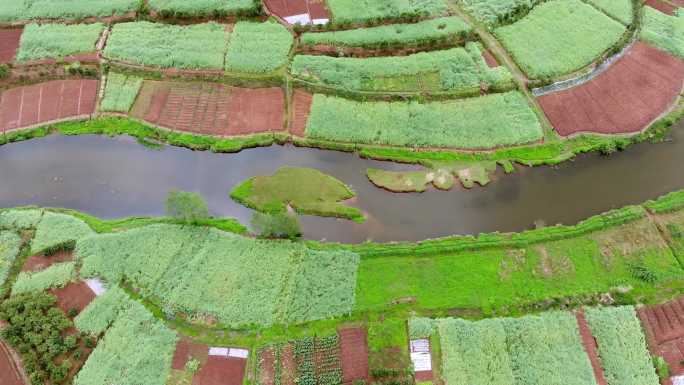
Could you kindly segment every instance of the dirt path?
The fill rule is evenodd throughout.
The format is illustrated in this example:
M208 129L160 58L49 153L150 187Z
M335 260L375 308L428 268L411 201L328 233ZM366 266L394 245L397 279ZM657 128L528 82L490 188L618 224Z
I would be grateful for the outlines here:
M607 381L605 377L600 359L598 353L598 348L595 340L590 330L583 311L577 311L576 316L581 338L583 344L586 352L590 360L594 373L598 385L607 385Z

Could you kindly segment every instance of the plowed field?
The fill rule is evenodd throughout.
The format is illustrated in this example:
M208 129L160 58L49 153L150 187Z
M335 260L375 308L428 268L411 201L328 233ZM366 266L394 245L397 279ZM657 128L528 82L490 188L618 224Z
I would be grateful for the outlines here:
M193 380L193 385L242 385L247 360L238 358L210 356L207 361L196 374Z
M684 374L684 336L684 297L662 305L643 307L637 310L639 317L646 331L649 347L653 355L661 356L668 362L672 374L677 375Z
M298 90L294 91L292 106L292 116L290 124L290 132L295 135L302 137L304 137L307 123L313 99L312 95L304 91Z
M345 328L338 331L340 339L340 349L341 363L343 378L343 383L350 384L357 380L368 380L369 374L368 354L367 334L365 329L359 328Z
M14 61L15 55L17 50L19 46L21 36L23 29L0 29L0 63L6 63Z
M274 14L284 19L290 18L294 16L301 16L308 17L309 20L328 19L330 18L330 14L325 4L324 0L265 0L265 3L268 9ZM291 22L293 25L295 22Z

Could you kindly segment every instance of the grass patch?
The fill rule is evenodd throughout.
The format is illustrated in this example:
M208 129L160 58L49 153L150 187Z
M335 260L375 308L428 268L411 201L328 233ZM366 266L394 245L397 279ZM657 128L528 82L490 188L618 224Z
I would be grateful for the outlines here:
M674 55L684 59L684 12L680 8L675 16L671 16L663 13L650 7L644 6L642 26L640 37L641 39L673 54Z
M592 63L619 42L626 30L624 26L591 6L579 0L554 0L542 4L536 7L524 18L514 24L496 29L495 34L500 41L530 78L539 79L550 79L576 71Z
M337 202L353 198L355 194L351 189L338 180L315 169L287 167L283 167L271 176L260 176L254 177L235 187L231 193L231 198L242 204L259 211L269 213L286 213L288 205L299 213L304 214L345 218L360 222L364 222L362 211Z
M270 20L263 23L247 22L238 22L234 28L230 40L225 61L225 69L230 72L235 73L258 74L268 74L285 67L289 59L289 55L295 39L286 28L274 20Z
M128 113L134 102L143 84L143 79L138 77L115 73L110 72L107 77L107 83L105 89L105 94L100 106L100 111L111 112L115 112Z
M24 28L16 58L17 62L21 62L51 58L56 59L60 59L74 54L94 52L98 41L101 34L104 29L104 25L100 23L92 24L77 24L73 25L55 24L30 24Z

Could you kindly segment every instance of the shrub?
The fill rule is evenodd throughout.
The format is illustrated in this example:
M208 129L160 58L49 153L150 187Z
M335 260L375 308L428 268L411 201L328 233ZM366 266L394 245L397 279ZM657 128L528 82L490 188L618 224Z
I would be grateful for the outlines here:
M56 251L62 249L68 249L73 242L88 236L94 233L86 223L79 219L69 215L57 213L46 212L42 217L36 228L36 233L31 245L32 254L38 253L46 251Z
M175 219L187 222L197 222L209 218L209 210L202 196L197 193L172 190L169 193L166 200L166 211L167 215Z
M75 262L65 262L56 264L44 270L37 272L22 272L18 275L17 279L12 288L12 295L14 296L25 293L34 292L39 292L49 288L62 287L75 279L77 275Z
M271 20L263 23L247 22L238 22L235 26L231 35L225 62L225 69L230 72L254 74L266 74L285 67L294 41L293 37L286 28L274 20Z
M127 113L133 105L143 83L143 79L138 77L125 75L117 73L110 72L107 77L107 81L105 89L105 95L101 102L100 109L103 111Z
M100 23L92 24L77 24L73 25L55 24L31 24L25 27L22 34L19 48L17 54L17 62L45 59L49 58L60 59L74 54L94 52L100 36L105 27Z
M252 217L251 222L252 226L257 234L263 238L273 238L296 239L302 235L298 218L295 214L285 213L265 213L255 212Z
M7 64L0 64L0 79L3 79L9 77L11 73L11 69L10 68Z
M579 0L554 0L542 4L533 9L525 18L511 25L496 29L495 34L528 76L537 79L547 79L567 74L580 69L590 64L618 43L626 30L624 26L591 6Z
M676 15L672 16L665 14L650 7L644 6L642 26L640 37L643 40L684 59L684 12L680 9Z
M658 375L661 380L666 380L670 378L670 370L669 366L667 362L663 357L659 356L654 356L656 357L652 357L654 366Z

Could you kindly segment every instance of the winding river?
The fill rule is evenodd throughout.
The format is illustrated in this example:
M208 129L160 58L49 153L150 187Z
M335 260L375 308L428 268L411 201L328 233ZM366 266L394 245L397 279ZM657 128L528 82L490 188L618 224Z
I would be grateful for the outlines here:
M490 185L469 190L458 188L448 192L432 190L422 194L394 194L375 187L366 179L365 170L369 167L399 170L410 166L361 159L355 154L281 146L245 150L237 154L219 154L166 146L159 150L146 148L129 137L78 136L70 137L55 135L0 147L0 207L30 205L73 208L104 218L163 215L165 195L172 189L197 191L205 197L213 215L235 217L244 223L250 222L251 210L233 202L228 196L229 189L251 176L272 174L281 166L312 167L334 176L351 186L359 195L350 203L366 212L368 219L363 225L344 220L306 216L302 218L304 234L309 239L345 242L380 241L412 241L449 235L499 231L518 231L532 227L534 222L573 224L592 215L614 208L642 202L674 190L684 189L684 121L672 129L671 140L659 144L643 143L607 157L596 154L583 155L558 167L518 168L516 175L504 175L500 170Z

